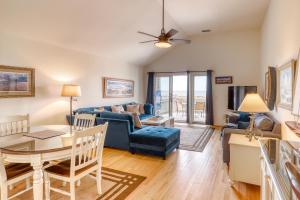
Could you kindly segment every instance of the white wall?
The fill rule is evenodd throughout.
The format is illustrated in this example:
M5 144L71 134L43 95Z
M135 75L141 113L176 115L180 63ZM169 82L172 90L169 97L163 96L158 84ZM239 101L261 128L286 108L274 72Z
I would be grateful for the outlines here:
M61 88L63 83L75 83L80 85L82 90L82 96L74 103L74 107L95 106L109 105L119 103L133 101L143 101L142 74L142 68L130 65L117 59L108 59L95 56L76 51L66 49L48 44L37 42L15 37L11 35L0 34L0 65L21 66L34 67L36 70L36 96L31 98L18 98L0 99L0 105L1 115L9 115L31 113L32 124L61 124L65 123L65 116L69 111L69 99L65 97L60 97ZM135 80L135 98L106 99L102 99L102 76Z
M192 38L192 44L188 45L182 45L178 46L145 68L145 72L153 71L156 72L173 72L187 70L193 71L210 69L214 70L214 76L221 76L228 75L233 76L233 85L255 85L259 86L260 80L260 32L255 30L251 30L249 31L233 32L215 33L217 34L211 33ZM217 85L213 84L214 112L216 125L222 125L224 122L224 116L227 106L227 91L228 85Z
M264 23L262 28L261 45L261 64L262 68L261 77L261 81L264 82L264 74L267 70L267 66L279 66L286 63L292 59L296 59L299 51L300 43L300 14L299 10L300 6L300 0L271 0L269 8L267 13L265 17ZM290 111L281 108L277 108L274 112L275 117L282 121L294 120L294 116L292 116ZM298 140L300 139L293 133L283 124L283 139Z

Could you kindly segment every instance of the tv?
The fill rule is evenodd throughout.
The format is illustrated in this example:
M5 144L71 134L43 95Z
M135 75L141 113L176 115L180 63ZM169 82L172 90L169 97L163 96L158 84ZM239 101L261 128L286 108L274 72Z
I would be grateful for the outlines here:
M257 93L257 86L229 86L228 89L228 107L226 107L230 110L237 111L245 96L250 93Z

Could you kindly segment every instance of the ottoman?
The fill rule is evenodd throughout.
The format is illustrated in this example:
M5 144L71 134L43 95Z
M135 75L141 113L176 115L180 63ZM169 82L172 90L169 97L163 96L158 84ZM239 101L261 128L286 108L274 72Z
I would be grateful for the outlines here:
M137 151L146 153L150 153L156 155L161 156L165 159L167 155L173 151L174 149L179 147L180 141L180 129L174 128L167 128L156 126L148 126L146 127L141 129L133 132L129 135L130 142L129 147L130 145L130 150L133 154Z

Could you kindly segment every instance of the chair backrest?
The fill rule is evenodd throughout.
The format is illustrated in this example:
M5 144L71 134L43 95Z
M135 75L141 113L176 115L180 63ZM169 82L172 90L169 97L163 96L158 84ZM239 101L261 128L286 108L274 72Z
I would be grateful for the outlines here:
M204 110L205 108L205 102L196 102L195 109L196 110Z
M5 136L22 133L26 133L30 132L30 119L29 114L25 115L20 115L12 116L0 117L0 136Z
M104 124L89 128L82 131L76 132L73 137L72 145L71 166L71 176L74 176L76 171L81 169L89 165L96 163L101 166L102 164L102 156L104 144L108 123L107 122Z
M95 122L96 115L94 114L95 115L89 114L76 114L75 116L73 128L78 131L86 129L94 126Z
M183 111L183 105L181 100L177 99L176 101L175 99L176 105L176 110L179 111Z

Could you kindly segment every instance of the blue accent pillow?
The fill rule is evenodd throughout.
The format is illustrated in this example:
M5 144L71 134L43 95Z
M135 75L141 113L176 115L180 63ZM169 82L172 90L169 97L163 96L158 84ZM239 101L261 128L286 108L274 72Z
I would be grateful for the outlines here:
M153 105L151 104L144 104L144 106L145 114L152 115L153 115Z
M238 129L247 129L249 127L250 123L248 122L239 121L238 124Z
M239 117L238 121L245 122L249 122L250 120L250 114L246 112L241 112L239 113Z

